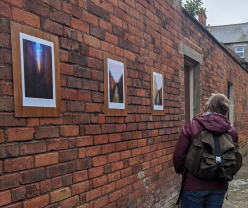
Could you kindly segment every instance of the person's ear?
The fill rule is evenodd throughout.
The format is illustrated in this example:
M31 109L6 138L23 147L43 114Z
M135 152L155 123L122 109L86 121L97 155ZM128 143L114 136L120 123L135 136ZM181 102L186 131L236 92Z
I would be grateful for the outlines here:
M208 110L209 106L209 104L205 104L204 108L204 112L206 112Z

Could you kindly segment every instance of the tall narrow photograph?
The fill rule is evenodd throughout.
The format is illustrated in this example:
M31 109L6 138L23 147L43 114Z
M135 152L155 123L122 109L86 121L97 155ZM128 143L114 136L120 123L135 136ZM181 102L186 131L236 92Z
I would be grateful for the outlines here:
M55 91L54 68L54 54L53 43L48 41L44 40L22 33L20 33L21 55L21 62L22 82L23 102L23 106L46 107L56 107Z
M154 72L153 73L153 105L154 103L153 109L156 110L163 110L163 78L162 74L161 74Z
M107 59L108 77L108 98L109 108L112 109L125 109L125 97L124 78L124 64L121 62L116 61L111 59Z

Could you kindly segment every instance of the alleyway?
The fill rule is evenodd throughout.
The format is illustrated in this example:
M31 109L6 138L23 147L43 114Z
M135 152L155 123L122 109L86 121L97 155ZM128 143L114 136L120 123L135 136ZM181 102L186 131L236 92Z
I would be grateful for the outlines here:
M228 200L225 200L225 202L223 208L247 208L248 206L248 202L247 198L248 192L248 157L247 155L244 159L243 157L243 166L236 176L235 176L233 181L231 182L230 182L228 194Z

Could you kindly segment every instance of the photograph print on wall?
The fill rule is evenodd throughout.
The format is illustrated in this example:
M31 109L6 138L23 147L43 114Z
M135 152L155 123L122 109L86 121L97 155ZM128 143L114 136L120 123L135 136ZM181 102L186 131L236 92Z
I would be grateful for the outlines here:
M21 64L22 86L23 106L36 107L56 107L55 82L54 54L54 43L29 35L20 32Z
M163 78L162 74L161 74L154 72L153 73L153 109L156 110L163 110Z
M109 109L125 109L125 92L124 81L125 83L124 76L124 64L121 62L107 58L108 80L108 105Z

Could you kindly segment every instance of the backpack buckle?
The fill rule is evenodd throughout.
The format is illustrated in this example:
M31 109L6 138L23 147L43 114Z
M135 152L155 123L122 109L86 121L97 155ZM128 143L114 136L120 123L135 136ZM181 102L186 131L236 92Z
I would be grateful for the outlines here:
M216 156L216 163L221 163L221 156Z

